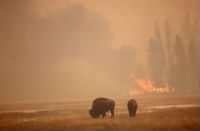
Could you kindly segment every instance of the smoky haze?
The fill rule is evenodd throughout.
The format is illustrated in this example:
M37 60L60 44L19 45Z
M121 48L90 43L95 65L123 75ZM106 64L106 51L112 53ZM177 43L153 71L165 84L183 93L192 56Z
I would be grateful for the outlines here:
M135 82L135 79L151 80L155 87L163 86L167 85L174 88L176 94L184 94L189 91L193 95L198 89L198 73L198 56L198 0L192 0L189 4L187 0L171 0L167 4L163 4L156 0L151 3L145 3L144 0L140 1L134 0L134 2L127 0L121 3L114 0L108 1L92 1L88 0L80 1L65 1L45 0L39 1L35 0L20 0L16 1L6 0L0 0L0 59L1 63L0 68L0 102L35 101L78 99L88 99L101 96L120 98L127 97L132 94L128 91L137 89L139 92L142 88ZM159 15L155 13L154 6L161 10ZM181 17L176 19L175 15ZM172 11L167 8L172 7ZM148 95L146 92L143 96Z

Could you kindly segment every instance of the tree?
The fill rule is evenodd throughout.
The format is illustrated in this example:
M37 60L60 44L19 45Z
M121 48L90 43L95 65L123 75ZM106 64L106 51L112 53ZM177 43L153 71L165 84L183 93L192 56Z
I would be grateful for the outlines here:
M148 61L150 69L150 72L152 80L154 83L156 87L164 87L166 84L166 57L164 47L162 43L162 39L161 36L160 31L157 24L156 23L155 30L155 38L151 38L149 41L149 45L148 52L149 52L148 57Z
M174 79L174 84L178 92L179 93L188 91L187 90L187 84L185 83L187 80L187 74L186 69L187 71L186 60L186 55L183 43L183 41L179 35L176 35L174 47L175 62L174 69L175 69L173 75L175 76Z
M198 92L199 84L199 79L198 81L199 75L199 65L198 61L199 63L198 56L198 50L195 44L194 40L191 40L191 41L188 48L188 53L189 67L188 65L189 69L190 88L189 86L190 90L190 92L193 93L198 93L199 91Z

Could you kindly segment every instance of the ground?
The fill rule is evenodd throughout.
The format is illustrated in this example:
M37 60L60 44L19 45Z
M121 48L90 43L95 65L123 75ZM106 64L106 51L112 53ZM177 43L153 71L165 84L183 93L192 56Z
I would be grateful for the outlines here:
M177 129L200 129L200 121L199 106L179 108L174 108L176 107L157 109L159 108L148 110L148 107L154 107L159 105L192 104L199 104L199 100L198 97L184 97L171 98L164 97L159 99L157 98L138 98L139 105L139 109L136 117L132 118L128 118L128 113L126 107L126 100L118 100L115 113L115 118L113 119L110 118L110 113L107 113L107 117L105 118L94 119L90 117L88 113L88 109L90 108L91 102L82 102L78 101L69 103L65 105L60 103L61 104L52 104L40 105L40 109L42 107L50 110L42 110L35 112L32 110L27 110L23 112L15 111L7 111L8 108L13 108L17 109L17 106L4 105L4 107L1 107L2 111L0 114L0 129L133 129ZM32 109L36 106L34 105L24 105L23 109ZM18 106L18 110L22 108L22 106Z

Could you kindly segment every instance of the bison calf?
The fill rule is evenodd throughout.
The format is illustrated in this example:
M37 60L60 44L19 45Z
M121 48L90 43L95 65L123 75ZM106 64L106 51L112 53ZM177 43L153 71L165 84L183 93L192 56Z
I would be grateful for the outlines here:
M137 114L136 113L138 106L136 100L132 99L131 98L128 102L128 106L127 104L128 107L129 117L133 117Z
M106 98L97 98L93 101L92 105L92 109L89 110L90 115L94 118L97 118L101 116L101 114L103 118L104 117L106 116L106 112L110 111L111 113L111 118L115 117L114 116L114 114L115 102L113 100Z

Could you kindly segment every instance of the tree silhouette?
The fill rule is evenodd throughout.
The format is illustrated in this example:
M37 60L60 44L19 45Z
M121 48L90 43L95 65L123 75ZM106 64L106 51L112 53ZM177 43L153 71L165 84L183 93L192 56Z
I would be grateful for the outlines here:
M189 44L188 51L189 67L188 65L189 70L188 68L189 72L189 79L190 79L189 83L190 87L189 86L190 90L190 93L198 93L199 91L198 92L199 88L198 90L199 86L199 79L198 81L199 75L199 59L198 50L194 41L192 40ZM192 86L195 89L193 90L192 91Z
M183 43L183 41L180 36L176 35L176 37L174 47L175 53L174 51L175 59L175 66L174 64L175 68L174 74L175 78L174 76L175 80L174 78L175 82L174 80L175 87L176 87L178 92L180 93L181 92L186 92L187 90L187 84L185 83L187 80L187 75L188 75L186 71L187 71L186 55L185 50Z
M167 81L166 83L171 87L175 88L176 93L180 94L183 93L192 93L197 92L198 88L198 84L199 84L197 79L198 77L198 50L194 35L192 31L192 27L190 18L188 14L186 14L185 20L183 24L181 32L175 36L173 36L171 25L170 25L168 20L166 20L165 27L165 35L166 41L164 42L161 41L161 37L158 32L157 34L156 32L157 39L155 39L154 43L164 43L164 45L166 52L166 57L162 57L167 59L166 60L166 75ZM154 55L156 54L155 52Z
M167 71L166 76L167 74L166 78L167 76L167 84L171 86L172 87L173 80L172 79L172 69L174 56L173 55L173 51L172 38L172 34L171 27L168 20L167 20L165 24L165 29L166 41L165 45L166 51L166 55L167 61L165 62L167 62L166 66L167 70L165 71Z
M198 49L197 45L198 45L195 41L194 35L195 35L192 29L192 26L189 14L186 14L182 29L183 34L182 35L184 39L183 40L185 44L186 49L186 66L185 64L186 68L185 71L187 79L184 82L187 87L188 94L189 93L193 93L198 92L198 59Z
M162 41L161 35L157 24L156 23L155 30L155 38L151 38L149 41L148 53L148 61L150 69L150 73L152 80L153 80L156 87L164 87L166 84L166 57L164 47Z

